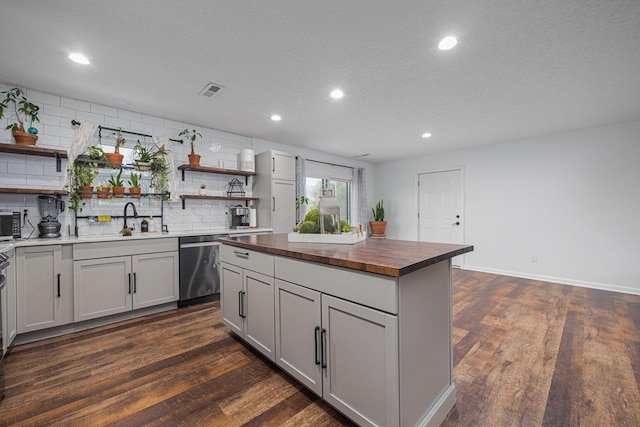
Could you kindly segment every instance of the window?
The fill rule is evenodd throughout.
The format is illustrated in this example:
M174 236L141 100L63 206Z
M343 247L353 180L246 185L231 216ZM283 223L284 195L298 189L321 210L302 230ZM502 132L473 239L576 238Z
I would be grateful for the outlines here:
M305 194L309 199L309 203L307 210L317 208L320 197L322 188L332 188L340 206L340 219L352 224L352 191L353 169L348 167L334 165L308 160L306 166Z

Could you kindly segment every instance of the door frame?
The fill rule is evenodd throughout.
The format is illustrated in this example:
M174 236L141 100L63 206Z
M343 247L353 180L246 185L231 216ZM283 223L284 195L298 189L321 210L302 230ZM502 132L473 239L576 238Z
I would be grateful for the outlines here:
M433 173L437 173L455 171L460 171L461 193L461 209L462 213L461 230L462 244L465 244L465 224L466 220L465 205L465 171L464 166L454 166L452 167L448 167L429 169L416 172L414 181L415 187L415 196L414 200L417 211L416 214L416 240L421 242L420 237L420 187L419 185L420 175ZM460 259L456 266L463 269L465 265L465 254L452 258L452 262L456 259Z

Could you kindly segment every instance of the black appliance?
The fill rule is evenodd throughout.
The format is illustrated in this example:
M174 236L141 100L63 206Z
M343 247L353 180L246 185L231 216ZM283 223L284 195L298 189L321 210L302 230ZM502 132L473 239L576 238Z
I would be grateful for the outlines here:
M179 297L178 306L185 306L219 299L220 285L219 242L215 241L228 235L200 235L200 236L180 237L180 268Z

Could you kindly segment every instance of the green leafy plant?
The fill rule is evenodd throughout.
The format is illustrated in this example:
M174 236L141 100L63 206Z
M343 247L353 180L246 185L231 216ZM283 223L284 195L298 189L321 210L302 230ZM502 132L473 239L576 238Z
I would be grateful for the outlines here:
M296 212L298 212L301 206L304 205L308 205L309 203L309 199L305 196L301 196L298 198L296 198Z
M194 147L195 141L196 141L198 137L202 138L202 135L194 129L190 130L186 128L177 135L180 137L182 137L190 142L191 148L191 155L195 155Z
M123 169L119 169L119 170L118 174L114 177L112 173L111 177L108 179L108 183L113 187L123 187L124 185L123 181L121 176L122 176Z
M158 147L155 143L149 145L145 142L142 142L138 139L133 149L134 155L134 161L138 162L151 163L153 158L161 154L161 148L164 152L164 147Z
M69 184L66 185L69 191L69 209L82 212L82 208L86 203L80 194L80 187L84 187L91 186L95 178L98 174L95 163L89 162L75 161L72 167L68 168L67 172L69 176Z
M142 174L131 173L128 183L131 187L140 187L141 175Z
M381 198L381 200L377 202L376 207L372 209L374 221L384 221L385 214L383 205L383 201Z
M11 130L13 132L25 132L25 124L26 122L29 128L35 122L39 122L38 113L40 107L28 101L22 89L18 88L13 88L13 89L1 92L6 97L0 103L0 119L4 117L4 110L8 108L12 105L17 122L9 123L6 128Z
M103 149L101 147L95 146L91 146L90 145L89 150L87 155L89 159L99 161L106 162L107 160L107 156ZM94 165L97 166L97 164Z

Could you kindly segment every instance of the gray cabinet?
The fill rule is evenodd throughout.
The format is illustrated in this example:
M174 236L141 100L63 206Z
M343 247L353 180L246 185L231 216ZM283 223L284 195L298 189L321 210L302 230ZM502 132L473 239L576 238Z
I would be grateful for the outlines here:
M45 246L16 248L17 315L17 333L25 333L61 325L73 322L73 292L72 269L72 249L70 245L49 245Z
M177 239L163 239L154 241L88 243L74 245L75 260L73 264L74 284L74 318L76 322L92 319L177 301L179 296L179 257ZM113 256L119 253L124 255Z
M398 425L399 405L397 338L397 317L386 313L324 294L315 290L276 279L276 363L300 382L361 425Z
M253 195L260 198L255 203L257 211L257 222L259 227L272 228L274 233L289 233L295 226L295 156L288 153L272 150L256 154L256 171L259 177L253 180Z
M6 334L2 336L8 339L3 340L3 344L10 347L17 335L17 292L16 275L15 250L8 251L10 265L6 270L6 284L7 294L6 298L7 304L6 313L6 326ZM3 329L5 325L3 321Z
M222 322L247 342L271 360L275 362L274 309L274 293L273 260L272 256L252 251L234 248L223 245L221 249L221 300Z

